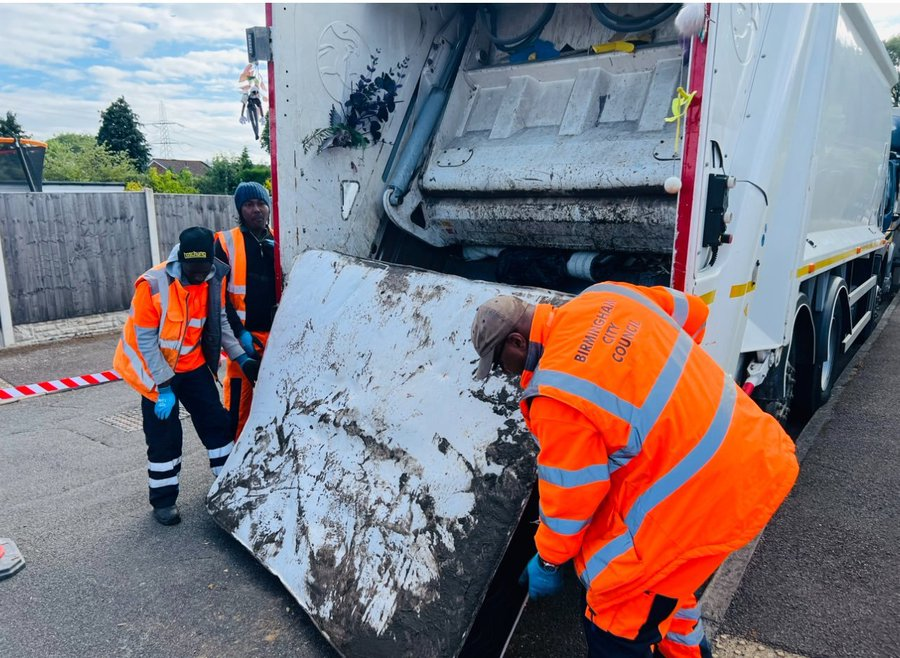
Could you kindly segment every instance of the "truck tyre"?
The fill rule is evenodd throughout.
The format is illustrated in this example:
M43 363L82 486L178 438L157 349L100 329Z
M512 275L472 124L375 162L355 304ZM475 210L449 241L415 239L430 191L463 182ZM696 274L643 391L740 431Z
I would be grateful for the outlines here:
M829 400L839 369L842 353L842 341L845 335L845 305L847 297L847 284L841 277L833 277L826 295L826 302L816 322L816 362L813 372L813 411Z
M804 424L811 413L812 400L811 381L813 358L813 338L814 334L812 314L807 296L801 293L798 298L794 316L790 343L785 348L783 358L757 391L754 397L765 411L777 419L786 428L790 428L794 423Z
M885 258L884 275L882 285L883 295L886 301L889 301L891 297L895 294L900 283L900 270L897 266L894 255L895 251L893 243L889 249Z
M887 268L886 262L883 265L881 257L876 257L873 273L876 277L876 283L867 294L867 311L872 312L869 321L860 334L862 341L867 340L871 335L880 317L885 295L885 288L883 287L886 277L884 273Z

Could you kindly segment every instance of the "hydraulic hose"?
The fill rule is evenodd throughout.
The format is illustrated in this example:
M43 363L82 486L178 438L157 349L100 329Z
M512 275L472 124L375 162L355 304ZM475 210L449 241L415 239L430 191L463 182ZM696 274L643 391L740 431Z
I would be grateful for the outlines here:
M633 33L648 30L674 15L682 5L678 3L664 5L642 16L634 17L624 17L613 12L603 3L591 3L591 9L594 15L601 24L615 32Z
M399 205L409 190L410 183L425 151L434 134L450 94L453 79L461 63L474 19L469 13L463 16L463 28L444 69L437 83L430 93L418 114L410 136L399 157L396 168L386 186L391 192L389 199L392 205Z
M491 6L484 7L479 10L479 16L486 29L488 37L496 48L505 52L511 52L531 43L539 36L555 12L556 3L548 3L535 23L523 33L515 37L501 38L497 36L496 19L496 13ZM489 18L484 17L489 14Z

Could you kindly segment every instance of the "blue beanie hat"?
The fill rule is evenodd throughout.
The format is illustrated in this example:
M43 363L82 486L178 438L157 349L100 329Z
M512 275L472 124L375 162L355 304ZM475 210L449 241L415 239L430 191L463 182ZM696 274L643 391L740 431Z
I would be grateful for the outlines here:
M271 208L271 203L269 193L263 185L255 182L241 182L238 186L234 194L234 201L239 214L244 203L254 199L258 199L262 201Z

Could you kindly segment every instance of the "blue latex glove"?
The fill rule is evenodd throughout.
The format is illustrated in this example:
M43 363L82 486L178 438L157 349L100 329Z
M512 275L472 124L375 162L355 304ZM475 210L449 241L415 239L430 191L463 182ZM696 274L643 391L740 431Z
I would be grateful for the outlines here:
M254 346L254 338L250 332L245 330L238 337L238 339L247 356L253 358L257 357L257 353Z
M275 245L275 240L271 238L267 238L263 240L263 243L267 246L273 249L274 249Z
M176 403L176 397L169 386L160 386L158 389L158 399L154 408L155 415L161 420L166 420L170 415Z
M552 570L545 569L540 563L538 554L536 553L520 576L519 584L528 587L528 595L530 599L537 599L554 595L560 592L563 586L562 574L559 568Z
M252 384L255 384L258 375L259 365L259 360L248 357L246 354L242 354L237 357L237 363L241 368L244 375Z

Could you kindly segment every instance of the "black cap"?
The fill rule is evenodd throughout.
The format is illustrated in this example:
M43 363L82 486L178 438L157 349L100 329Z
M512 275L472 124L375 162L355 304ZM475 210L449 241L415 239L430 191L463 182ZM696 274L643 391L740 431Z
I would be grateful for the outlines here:
M214 258L214 237L213 232L204 227L196 226L184 230L180 235L179 241L178 260L184 263L189 262L206 262L211 263Z

